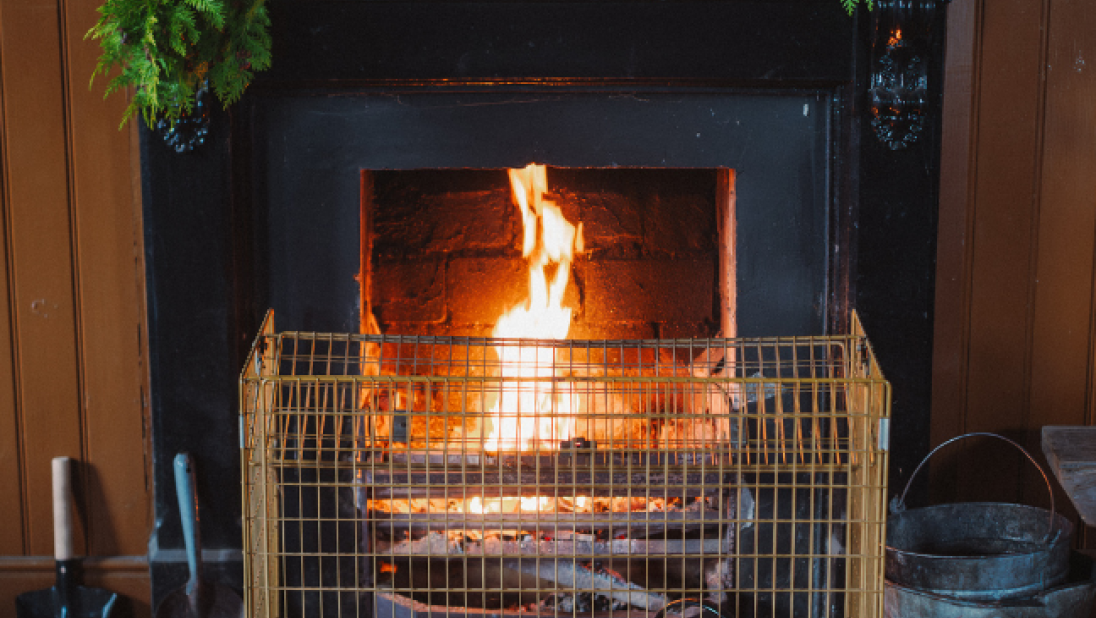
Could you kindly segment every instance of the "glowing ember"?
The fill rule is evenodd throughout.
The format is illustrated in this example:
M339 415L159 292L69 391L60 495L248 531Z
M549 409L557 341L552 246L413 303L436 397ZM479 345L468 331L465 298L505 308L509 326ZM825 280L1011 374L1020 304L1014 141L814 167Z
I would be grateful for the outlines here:
M441 513L503 514L537 512L541 513L578 514L613 512L681 512L714 507L703 498L696 498L691 501L672 498L612 497L593 497L583 496L554 498L543 496L527 497L474 497L466 499L411 499L371 500L368 507L372 510L400 514Z
M523 169L509 171L514 200L522 217L524 231L523 254L529 264L529 290L527 299L500 317L492 335L498 338L565 339L570 329L571 309L563 307L562 302L569 280L571 263L576 251L582 251L581 223L577 228L565 219L559 207L553 201L542 199L547 187L545 166L530 165ZM500 397L489 412L491 428L483 447L489 452L557 449L559 441L571 438L575 415L579 413L580 401L570 386L552 381L555 371L555 356L553 348L532 346L498 348L502 377L507 379Z

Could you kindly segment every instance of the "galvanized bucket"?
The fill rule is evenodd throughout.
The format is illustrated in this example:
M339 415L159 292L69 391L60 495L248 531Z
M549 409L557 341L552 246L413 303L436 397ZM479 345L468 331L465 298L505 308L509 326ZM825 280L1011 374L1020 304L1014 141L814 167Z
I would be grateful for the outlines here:
M893 584L888 581L885 591L885 618L1090 618L1096 595L1096 585L1089 579L1064 584L1033 596L1013 600L984 602L955 599Z
M906 510L904 506L906 491L891 507L892 515L888 521L885 571L888 582L899 587L950 599L973 602L999 602L1033 596L1062 584L1068 575L1072 524L1054 511L1054 498L1051 492L1051 510L1021 505L993 503L961 503ZM997 434L971 433L948 440L929 453L913 473L910 481L933 454L954 441L974 436L994 437L1016 446L1039 470L1050 490L1049 480L1034 458L1018 444Z

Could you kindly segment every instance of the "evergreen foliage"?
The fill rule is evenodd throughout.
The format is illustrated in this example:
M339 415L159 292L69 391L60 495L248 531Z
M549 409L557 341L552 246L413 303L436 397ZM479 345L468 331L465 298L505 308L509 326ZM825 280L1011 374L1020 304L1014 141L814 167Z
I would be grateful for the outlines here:
M91 79L101 74L105 76L116 66L121 71L108 82L105 96L131 86L135 88L135 94L122 119L122 125L140 113L150 127L161 116L173 123L193 110L196 93L207 79L212 90L226 107L240 98L256 71L267 69L271 61L270 23L263 0L106 0L99 10L100 18L85 36L99 40L102 52Z
M860 3L864 3L869 11L874 9L874 0L840 0L843 6L849 15L852 15L856 8Z

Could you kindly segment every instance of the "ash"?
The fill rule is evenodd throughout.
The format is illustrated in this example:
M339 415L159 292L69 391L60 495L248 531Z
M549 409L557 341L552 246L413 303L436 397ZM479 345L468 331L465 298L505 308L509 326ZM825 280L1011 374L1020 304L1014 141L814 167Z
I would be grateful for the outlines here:
M613 611L623 611L629 609L631 606L623 602L607 597L587 592L575 593L565 593L561 592L554 594L537 604L533 604L528 610L534 612L550 610L565 613L583 613Z
M634 607L628 603L614 598L607 593L596 591L568 592L561 591L554 593L537 603L533 603L523 607L521 611L538 612L553 610L557 613L582 613L616 611L622 611L630 609L643 609ZM613 582L614 587L619 586L624 589L633 585L617 572L595 563L584 565L584 569L595 575L607 578Z

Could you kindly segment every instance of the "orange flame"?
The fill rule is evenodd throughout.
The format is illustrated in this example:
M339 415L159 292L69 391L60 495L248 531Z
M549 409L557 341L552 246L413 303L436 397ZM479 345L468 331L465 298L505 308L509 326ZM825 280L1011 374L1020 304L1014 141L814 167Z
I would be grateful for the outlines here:
M901 28L897 28L892 31L887 43L887 47L892 47L897 46L901 42L903 38Z
M572 260L576 252L582 250L582 230L568 222L557 204L543 198L547 189L546 166L532 164L523 169L509 171L514 200L523 221L523 255L529 262L529 290L527 299L501 316L493 332L495 338L565 339L569 332L572 311L561 303L569 281ZM579 398L570 387L538 378L552 378L555 374L555 356L553 348L538 346L509 346L495 348L499 352L502 377L519 379L505 382L499 399L489 412L492 428L485 441L485 449L491 452L558 448L558 441L571 439L575 416L579 411Z

